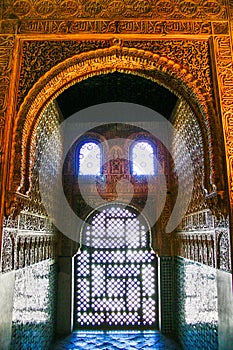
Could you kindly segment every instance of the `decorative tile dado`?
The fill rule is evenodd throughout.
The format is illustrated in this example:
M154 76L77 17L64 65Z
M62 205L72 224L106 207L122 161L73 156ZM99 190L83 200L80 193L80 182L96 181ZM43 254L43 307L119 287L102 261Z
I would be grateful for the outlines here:
M15 274L15 285L12 324L11 350L26 349L38 349L38 345L41 350L49 349L54 336L55 328L56 304L57 267L53 260L46 260L28 267L17 270Z
M183 349L195 349L199 350L204 349L218 350L218 305L217 278L216 269L188 260L180 258L175 258L174 265L174 296L175 300L173 312L175 321L174 326L174 331L176 338L182 346Z

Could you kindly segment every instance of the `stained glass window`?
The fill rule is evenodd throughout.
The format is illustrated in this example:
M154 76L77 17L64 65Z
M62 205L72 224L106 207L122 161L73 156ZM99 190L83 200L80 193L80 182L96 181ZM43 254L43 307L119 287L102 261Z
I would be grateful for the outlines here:
M131 151L132 171L133 175L154 175L155 173L155 152L154 148L150 142L146 141L143 141L139 140L141 141L136 141L133 145Z
M75 312L74 319L76 328L100 328L104 329L115 328L150 328L157 325L156 282L156 256L150 247L149 240L148 225L142 218L138 219L136 211L131 208L125 208L121 205L108 206L93 215L85 226L82 235L82 246L80 254L76 255L75 266Z
M81 147L79 148L78 157L78 174L81 175L100 175L101 163L101 152L100 145L97 143L93 141L89 141L84 143L83 143Z

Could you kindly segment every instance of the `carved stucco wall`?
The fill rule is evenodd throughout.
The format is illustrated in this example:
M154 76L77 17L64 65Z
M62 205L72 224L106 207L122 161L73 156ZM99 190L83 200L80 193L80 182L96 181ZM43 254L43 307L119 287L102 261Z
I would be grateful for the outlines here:
M24 195L30 186L29 169L32 131L34 122L51 99L69 85L93 74L102 69L102 73L116 70L130 72L158 81L190 102L202 128L206 130L203 140L204 145L210 145L209 159L205 168L206 182L204 186L208 193L207 207L195 212L191 210L184 220L177 244L180 255L229 271L230 267L229 253L230 249L228 222L222 219L222 211L226 218L227 204L227 190L224 185L228 183L231 209L233 205L233 147L232 138L233 88L232 31L233 5L231 1L220 0L204 1L166 0L155 1L113 1L91 0L87 1L71 0L38 0L8 0L1 3L0 40L0 60L2 96L0 107L0 153L3 166L0 171L1 191L6 200L5 211L11 211L26 199L22 196L15 201L9 192L5 197L5 190L15 191L21 183ZM7 226L12 237L6 239L4 248L5 272L16 266L9 258L13 252L7 248L14 240L14 233L19 229L15 219L8 217L4 224L4 231ZM22 212L20 217L27 222L31 230L34 217L29 217ZM43 241L39 242L34 252L46 254ZM221 159L225 159L224 149L226 151L227 177ZM28 151L26 158L22 151L22 138L24 132L23 144ZM55 66L70 59L73 64ZM27 130L28 123L24 124L27 119L33 122ZM30 115L30 108L35 100L36 104ZM29 257L28 253L22 259L28 261ZM43 217L41 227L46 227ZM224 143L220 140L223 131ZM20 182L24 175L25 183ZM21 174L22 163L25 168ZM211 182L215 184L217 188L212 187ZM1 212L4 207L1 201ZM55 84L59 79L61 84Z
M178 32L181 30L198 34L201 30L207 33L211 32L211 21L227 21L227 5L224 0L200 1L173 0L167 1L162 0L154 2L153 0L142 0L135 2L130 1L112 0L105 1L101 0L82 1L74 0L55 0L34 2L33 0L8 0L7 5L2 8L3 26L3 30L14 30L16 25L10 25L7 19L11 18L20 19L20 22L17 28L20 33L81 33L91 32L98 33L127 33L136 31L139 33L162 33ZM214 24L217 30L225 28L225 32L227 25L223 22ZM136 19L140 19L140 22L134 21Z
M0 73L1 71L0 89L1 96L0 103L0 139L2 140L4 135L4 129L6 122L6 116L8 100L10 83L10 78L12 71L12 64L14 45L14 36L4 35L6 36L0 35ZM2 161L2 155L4 151L4 143L2 142L0 144L0 165Z
M180 147L179 138L185 140L190 155L192 160L194 177L194 186L192 198L187 212L180 225L174 238L173 244L176 248L176 254L192 260L200 262L227 271L231 271L230 239L229 226L229 215L224 216L217 208L216 202L213 206L214 197L210 199L204 187L206 173L205 170L205 161L206 151L203 144L203 132L194 114L188 105L181 101L173 117L174 126L178 131L177 136L174 140L175 157L179 167L183 165L187 156ZM186 174L189 178L189 173L187 170Z
M31 147L30 135L33 124L32 115L38 110L40 103L45 104L47 93L47 98L58 89L61 89L61 81L63 90L65 85L72 84L78 80L72 81L64 71L70 72L72 79L75 78L75 70L71 72L72 67L82 70L86 63L89 68L89 58L97 64L94 70L102 66L109 72L115 64L120 66L124 60L123 66L127 67L127 55L132 57L131 62L135 61L130 68L135 73L162 83L186 98L190 92L194 100L193 107L194 111L199 111L199 115L203 114L199 121L205 132L203 136L203 142L207 155L206 160L204 181L207 192L211 190L210 179L214 180L218 187L222 190L223 180L219 169L224 169L224 164L217 162L222 143L221 137L217 139L216 134L219 130L219 121L215 118L210 122L209 112L215 114L215 109L213 105L213 94L210 69L209 47L207 41L160 40L152 42L146 41L119 41L115 42L103 41L73 42L73 46L69 46L67 41L62 46L60 42L35 42L31 41L23 48L28 48L24 51L25 57L21 63L21 80L25 84L19 86L18 101L28 93L23 103L19 109L17 131L15 135L16 146L12 153L18 161L14 162L12 156L12 166L15 170L10 173L13 177L14 189L20 180L20 189L23 193L30 188L30 171L29 167ZM79 46L80 51L88 52L86 56L75 56L75 59L70 59L51 69L46 79L40 78L41 84L32 85L33 81L41 76L44 70L43 60L53 52L55 57L46 68L47 69L65 58L67 53L69 58ZM143 56L147 60L147 67L151 67L158 61L158 70L141 71L137 68L143 63ZM180 73L180 88L175 79L171 79L167 84L169 73L173 74L177 68ZM192 63L192 73L191 76L185 68L190 60L190 52L188 48L192 48L191 53L193 58ZM185 91L181 78L183 74L187 81L191 81L190 87ZM35 76L28 75L30 63L36 64ZM201 97L202 104L195 102L195 93ZM173 59L175 53L177 60L182 63L177 66ZM88 76L95 73L87 73L87 67L82 71ZM111 59L105 68L108 59L103 58L105 54ZM96 43L107 48L99 50ZM21 135L23 136L23 151L20 143ZM202 88L198 87L197 81L202 82ZM191 86L195 86L194 95L191 91ZM207 68L203 70L200 62ZM60 78L56 79L56 74L60 74ZM96 49L89 54L89 49ZM137 55L141 55L140 60L137 59ZM159 56L153 52L160 52ZM116 53L120 56L115 59ZM82 59L87 62L82 64ZM79 62L77 67L74 62ZM32 88L30 91L30 79ZM109 45L113 48L108 50ZM174 72L170 71L171 66ZM19 160L22 154L21 163ZM21 123L25 120L25 124Z
M173 140L173 144L174 160L178 167L184 168L188 158L191 157L193 168L193 180L194 186L192 198L188 209L187 214L191 214L206 209L206 205L204 187L206 174L205 171L205 150L207 155L209 151L204 149L203 138L204 129L202 130L194 114L188 104L181 100L178 105L173 117L172 123L177 131ZM184 150L180 141L184 141L188 151L188 155ZM187 170L185 173L187 178L191 177L190 174Z
M22 53L18 62L21 66L22 75L19 82L23 82L23 76L27 77L25 87L30 85L29 79L33 86L46 65L40 64L41 60L46 60L46 64L56 64L55 60L59 57L66 58L62 52L66 52L66 42L62 44L56 40L51 44L54 48L47 49L55 55L44 55L44 48L50 46L52 36L58 33L65 35L69 33L75 34L98 33L104 34L108 33L120 35L125 34L129 35L134 34L167 35L161 42L160 49L164 49L163 58L168 57L171 61L175 58L184 67L192 66L192 73L202 86L201 90L206 97L206 103L211 105L211 85L210 64L204 64L205 68L197 62L205 62L205 54L214 49L213 59L216 53L216 61L218 65L218 46L231 48L227 40L230 30L228 23L228 12L232 8L224 1L214 1L210 3L199 1L192 2L184 1L160 1L155 3L151 1L141 1L137 3L114 1L105 2L99 1L53 1L46 2L41 1L36 4L30 0L18 1L8 0L1 9L1 33L15 34L17 46L16 52ZM158 51L151 40L146 42L126 39L126 45L155 52ZM175 46L177 34L187 36L185 41L179 40L184 49L181 53ZM80 42L82 47L80 52L91 50L93 46L85 39ZM34 47L31 51L34 58L28 55L25 42ZM34 45L35 39L34 34L46 34ZM109 46L113 43L103 39L99 41L102 46ZM28 58L31 69L29 71L23 64ZM22 39L16 36L20 33L27 35ZM203 47L196 52L196 44ZM201 59L196 59L198 52L201 52ZM28 71L33 72L32 77L26 75ZM170 52L166 52L169 47L175 47ZM219 64L218 75L223 68ZM211 41L213 37L215 41L213 47ZM223 87L227 80L222 80ZM20 99L21 92L16 93ZM69 44L72 42L71 37L69 37ZM205 85L206 92L202 91ZM27 42L29 37L33 40ZM97 45L94 44L94 51ZM175 85L174 81L170 83ZM39 50L35 49L40 46Z
M228 183L231 212L233 205L233 144L232 140L233 130L232 121L233 105L232 88L233 64L232 53L233 5L232 1L218 0L207 1L165 0L122 1L82 0L37 0L7 0L0 3L0 67L2 75L1 81L0 120L0 148L1 164L0 175L2 195L6 200L5 211L17 205L17 201L9 199L4 190L16 190L21 182L22 136L29 108L36 99L37 105L29 116L33 123L54 94L58 93L70 83L64 78L73 70L80 71L80 75L96 74L95 69L105 66L108 60L108 71L116 69L127 71L131 61L140 63L131 72L157 80L190 102L193 110L207 132L203 140L204 144L211 145L211 150L205 171L207 178L206 188L209 195L209 202L206 209L196 212L191 211L184 219L177 246L180 255L228 270L230 266L228 257L230 249L228 222L219 218L218 208L225 213L227 208L223 208L219 196L227 204L227 190L223 185ZM62 74L54 66L70 58L74 59L76 54L80 54L79 62ZM64 84L51 90L52 86L46 83L56 75ZM9 217L6 226L12 230L12 238L18 227L16 221ZM26 131L25 146L29 150L33 126ZM28 154L22 163L26 165L26 184L29 184L28 171L30 158ZM19 216L28 223L31 229L34 218L23 213ZM224 166L220 170L221 159L225 159L226 154L227 177ZM6 256L6 271L13 267L13 263L8 264L9 260ZM116 43L111 56L101 51L111 49ZM8 242L3 249L9 257L13 250L7 251ZM224 336L218 335L221 341L229 336L227 331ZM4 205L2 199L0 216L1 221ZM217 189L212 188L210 182L211 177ZM82 53L94 52L84 58ZM148 65L148 57L153 57L152 63ZM72 75L76 82L82 78ZM10 159L16 167L9 167ZM224 330L227 321L225 316L223 324ZM41 227L46 227L42 217ZM208 208L214 208L215 215ZM224 143L220 140L223 132ZM48 93L43 100L44 91ZM130 48L131 52L121 48ZM93 70L86 68L93 65ZM225 305L226 312L230 306ZM49 77L49 69L53 70ZM148 51L143 54L140 50ZM173 69L169 70L169 63ZM16 116L21 109L22 113ZM195 225L195 230L190 230Z
M31 265L45 259L54 258L56 254L56 231L47 215L42 202L40 193L39 178L40 164L45 145L49 137L58 125L60 118L56 105L51 103L41 117L40 121L35 128L33 140L31 144L31 167L27 170L30 174L30 192L27 198L22 200L20 213L13 211L11 215L4 218L3 229L1 272L5 272ZM50 170L56 170L59 165L62 148L60 137L56 141L52 146L57 149L57 159L47 159L47 168ZM47 177L46 182L48 189L53 179L52 175Z
M22 134L23 122L27 117L25 133L30 132L30 120L40 107L45 105L52 94L58 94L67 87L79 81L95 74L107 73L116 70L130 72L134 74L142 75L161 82L166 85L170 75L177 76L179 83L174 79L170 79L169 85L174 90L181 94L186 93L188 99L188 93L194 94L190 91L184 92L182 80L186 81L190 88L195 86L195 79L200 79L204 88L200 93L198 88L196 92L203 102L203 109L208 110L207 101L211 100L210 77L208 51L208 47L207 42L198 41L196 42L185 42L181 40L152 41L154 42L142 41L138 42L127 40L115 44L113 40L77 41L71 41L70 40L61 42L55 41L35 41L24 42L22 49L24 53L21 72L18 95L18 109L20 107L18 115L21 121L17 127L18 135ZM195 71L192 76L187 68L189 60L189 53L185 49L191 44L194 61ZM206 67L204 71L202 69L201 60ZM34 86L32 85L40 78L39 82ZM17 184L16 170L14 180ZM19 156L17 148L15 156ZM176 59L177 64L172 60ZM206 124L210 123L207 119ZM134 50L136 46L138 51ZM46 73L44 77L42 73ZM19 105L24 100L23 104Z
M0 221L2 225L3 213L3 199L5 195L6 174L3 169L6 159L5 155L8 149L8 142L2 142L7 139L4 133L9 132L9 128L6 132L6 127L8 118L7 117L12 110L9 105L10 84L12 80L13 68L13 54L15 45L15 41L13 36L9 35L0 35L0 71L1 75L0 82L0 92L1 96L0 101L0 190L2 197L0 204ZM0 232L1 242L2 240L2 228Z

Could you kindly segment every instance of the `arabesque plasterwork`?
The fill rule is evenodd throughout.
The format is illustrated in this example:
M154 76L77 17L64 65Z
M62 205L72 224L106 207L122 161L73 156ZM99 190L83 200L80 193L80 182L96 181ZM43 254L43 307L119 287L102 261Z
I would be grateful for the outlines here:
M3 33L38 34L75 34L86 33L131 34L135 33L140 34L186 34L199 35L222 34L228 34L227 14L228 10L226 2L222 0L203 1L199 0L186 1L166 0L155 1L151 0L128 1L116 0L54 0L46 1L42 0L38 1L30 0L8 0L2 11L2 17L1 30Z
M222 118L223 126L225 133L225 141L226 153L228 161L228 171L229 177L228 182L230 189L230 201L233 205L233 71L232 50L232 46L231 41L229 37L215 37L214 39L216 64L218 80L219 88L220 99L220 103L222 114Z
M10 79L12 71L13 61L14 39L14 37L10 35L2 35L0 38L0 95L0 150L0 165L1 163L3 150L3 142L2 142L4 135L4 131L6 120L6 114L7 110L9 93L10 85Z
M225 0L213 0L209 1L193 0L189 1L185 0L175 1L177 0L161 0L157 1L149 0L140 0L138 1L126 0L127 1L119 0L51 0L47 1L43 0L38 1L32 0L8 0L7 5L3 11L3 18L8 18L13 15L20 19L65 19L102 18L106 19L123 18L148 18L171 19L196 19L211 18L215 20L227 19L227 8Z
M9 105L11 77L12 74L14 61L13 60L13 55L15 43L14 37L10 35L0 35L0 193L4 195L5 191L4 183L6 178L4 177L5 173L3 169L6 159L5 155L8 148L8 142L3 142L8 140L5 136L7 121L7 114L10 110ZM3 210L2 202L0 202L0 223L2 220ZM0 231L0 242L2 235Z
M169 58L168 45L164 47L166 54L163 55L144 50L140 47L138 48L121 46L121 42L116 42L116 44L104 49L98 49L69 58L53 68L38 80L24 100L23 104L21 104L17 119L21 120L25 120L24 124L20 123L18 129L18 134L22 134L22 138L23 160L21 164L21 179L18 178L20 171L13 170L14 175L15 191L19 185L19 181L21 181L20 186L24 190L24 177L26 162L27 162L26 155L27 144L33 123L33 117L44 109L46 105L52 97L54 98L66 88L84 79L97 74L105 74L116 70L136 74L156 80L152 73L160 72L161 75L169 75L178 80L180 86L184 85L200 101L199 104L202 105L203 113L208 116L209 109L209 103L211 103L210 82L209 76L204 74L202 81L204 86L200 89L198 81L195 70L189 70L188 61L188 57L183 63L187 62L187 65L178 63ZM200 54L204 55L206 44L198 45L192 49L195 55ZM204 126L207 130L207 137L209 143L211 135L208 118ZM182 56L181 46L183 42L181 41L176 45L178 58ZM159 47L161 47L161 41Z

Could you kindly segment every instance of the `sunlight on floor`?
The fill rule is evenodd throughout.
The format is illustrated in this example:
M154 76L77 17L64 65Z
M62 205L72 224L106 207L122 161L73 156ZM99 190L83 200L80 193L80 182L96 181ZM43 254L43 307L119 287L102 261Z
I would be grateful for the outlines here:
M76 331L66 338L62 340L56 342L52 349L53 350L71 349L84 350L84 349L89 350L139 350L161 349L170 350L179 350L181 349L176 343L171 340L167 338L157 331L131 331L127 332L121 331L110 331L106 332L100 331Z

